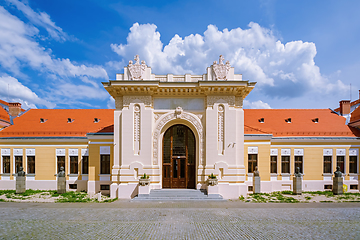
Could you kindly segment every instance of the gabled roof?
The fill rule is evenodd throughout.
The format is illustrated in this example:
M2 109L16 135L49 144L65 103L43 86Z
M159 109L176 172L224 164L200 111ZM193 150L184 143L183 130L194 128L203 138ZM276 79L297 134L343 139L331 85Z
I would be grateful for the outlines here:
M2 120L7 122L10 123L10 117L8 113L4 108L0 106L0 121Z
M352 112L350 120L349 125L352 126L360 128L360 107L358 107Z
M56 136L81 136L85 137L87 133L101 131L109 131L109 130L113 124L113 117L114 109L31 109L18 118L14 119L14 125L8 127L0 131L0 137L33 137ZM97 117L98 122L94 121Z
M340 136L353 137L360 136L360 131L345 124L346 119L343 117L333 113L328 109L245 109L244 114L245 134L260 134L260 132L265 132L262 134L273 134L273 136ZM263 117L263 123L261 122Z

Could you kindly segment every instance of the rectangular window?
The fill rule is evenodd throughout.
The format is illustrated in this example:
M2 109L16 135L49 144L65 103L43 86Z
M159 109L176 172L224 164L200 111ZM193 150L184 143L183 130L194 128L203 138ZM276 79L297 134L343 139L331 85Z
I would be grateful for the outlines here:
M323 162L324 160L323 165L323 173L332 173L332 168L331 170L332 162L332 156L324 156L323 159L324 157Z
M337 156L337 167L340 167L340 170L343 174L344 172L345 157L345 156Z
M70 174L78 174L78 156L70 156Z
M294 173L296 170L298 166L300 170L300 173L303 173L303 156L295 156L295 164Z
M35 156L27 156L27 168L28 166L27 173L30 174L35 174Z
M2 161L3 159L3 173L11 174L10 173L10 156L3 156Z
M110 190L110 185L100 185L100 190Z
M18 173L20 171L20 167L24 166L23 165L23 157L21 156L15 156L15 173Z
M65 172L65 156L57 156L57 171L60 172L60 168L63 167Z
M257 165L257 154L248 154L248 173L253 173L255 169L255 168Z
M280 171L283 173L289 173L290 175L290 156L282 156L281 159L282 170Z
M110 174L110 155L100 155L100 174Z
M83 156L82 161L82 174L88 174L88 158L90 157L86 156Z
M271 171L271 173L277 173L277 156L271 156L270 162L271 160L271 167L270 165Z
M358 167L357 166L357 156L349 156L349 173L355 173L359 172L357 170Z

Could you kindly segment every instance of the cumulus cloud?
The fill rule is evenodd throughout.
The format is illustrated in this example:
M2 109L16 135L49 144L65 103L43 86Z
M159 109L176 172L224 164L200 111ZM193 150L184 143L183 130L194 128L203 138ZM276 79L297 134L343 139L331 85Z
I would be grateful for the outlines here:
M0 71L10 72L19 79L28 77L21 71L25 67L29 67L33 70L37 71L47 79L47 84L53 87L56 91L49 90L48 92L38 90L49 102L51 98L55 101L65 97L76 99L81 102L81 99L105 99L104 95L105 91L99 90L99 86L94 79L108 80L108 76L106 70L101 66L87 66L83 64L78 64L66 58L57 58L52 55L52 51L43 47L36 41L36 37L39 36L39 29L30 23L26 24L17 17L9 13L4 7L0 6ZM36 24L47 29L52 37L61 39L66 38L66 34L50 20L50 17L44 13L36 13L28 6L21 2L14 0L8 0L26 15ZM65 94L62 96L54 96L48 97L49 94L53 95L60 94ZM76 83L79 80L88 85L83 85ZM72 101L60 101L63 103L69 103ZM42 104L48 106L53 105Z
M209 25L203 34L191 34L182 38L177 34L165 46L161 40L155 24L133 24L128 35L126 44L111 44L112 50L127 60L132 59L134 55L139 54L141 59L146 60L147 64L152 67L154 73L159 74L173 73L178 74L190 73L197 74L203 74L208 66L222 54L235 68L235 72L243 74L244 78L258 82L257 87L262 93L274 98L289 98L300 97L310 93L315 94L326 94L330 95L336 92L345 91L344 85L340 80L332 81L320 73L319 67L315 64L316 48L315 44L310 42L294 41L284 43L279 40L270 29L265 28L256 23L251 22L247 29L236 28L231 30L225 29L221 31L215 25ZM264 103L256 102L257 106L269 107ZM116 66L115 62L110 64Z
M5 76L0 76L0 94L1 98L9 102L18 102L22 103L22 107L25 109L30 108L36 108L36 104L42 105L52 109L56 105L46 100L41 98L35 93L27 87L25 86L21 83L16 78L9 76L3 75Z
M16 0L4 0L6 1L12 5L13 5L27 17L31 22L37 26L43 27L48 33L52 38L58 41L64 41L70 38L69 37L59 26L58 26L53 22L48 14L44 12L38 12L40 13L35 12L32 8L23 2Z
M249 100L244 100L243 104L244 106L244 108L255 109L271 109L270 105L269 104L264 102L260 100L252 102L248 101Z

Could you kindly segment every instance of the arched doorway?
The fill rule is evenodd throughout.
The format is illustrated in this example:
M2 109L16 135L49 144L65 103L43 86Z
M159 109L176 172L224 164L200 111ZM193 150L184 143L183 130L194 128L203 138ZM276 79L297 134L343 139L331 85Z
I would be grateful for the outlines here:
M195 137L192 131L188 127L184 125L179 124L171 127L165 132L163 140L163 188L195 188L195 178L196 156Z

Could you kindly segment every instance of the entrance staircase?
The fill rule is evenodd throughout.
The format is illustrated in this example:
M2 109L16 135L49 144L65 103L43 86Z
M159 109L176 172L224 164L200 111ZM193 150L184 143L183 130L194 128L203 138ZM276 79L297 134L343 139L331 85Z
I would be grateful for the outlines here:
M209 196L200 190L194 189L154 189L150 191L150 194L145 194L139 195L132 200L135 201L147 201L151 200L156 201L189 201L187 200L194 201L209 201L207 200L216 201L223 200L222 196L218 194L214 194Z

